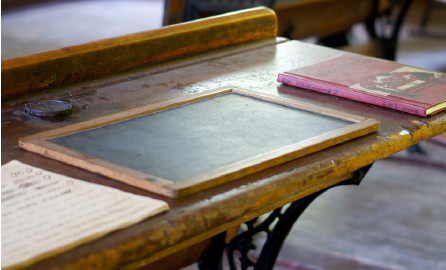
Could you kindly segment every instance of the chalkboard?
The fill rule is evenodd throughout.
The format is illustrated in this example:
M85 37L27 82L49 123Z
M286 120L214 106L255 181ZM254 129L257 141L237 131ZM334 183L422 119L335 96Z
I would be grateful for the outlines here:
M54 158L154 192L174 197L193 193L302 156L333 145L336 137L338 143L360 136L378 129L379 125L378 121L329 110L273 96L268 96L246 90L223 88L151 105L144 107L38 134L20 140L20 146L26 149Z

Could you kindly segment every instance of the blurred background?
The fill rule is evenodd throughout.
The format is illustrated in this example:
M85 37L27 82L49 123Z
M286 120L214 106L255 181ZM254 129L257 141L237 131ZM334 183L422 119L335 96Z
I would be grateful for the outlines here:
M227 11L255 5L268 5L277 12L279 23L279 35L304 41L390 59L392 55L382 53L395 48L394 60L401 63L446 73L446 0L414 0L403 18L402 28L397 30L396 41L391 41L395 26L405 1L379 1L379 7L364 4L366 0L312 0L242 1L238 7L230 6L232 1L220 2L213 0L91 0L87 1L11 0L2 0L1 31L1 56L2 60L106 38L154 29L167 25L219 13L215 9ZM446 148L446 138L444 134L375 163L359 187L348 186L331 189L316 200L294 226L279 256L275 269L446 269ZM371 52L372 46L386 39L388 45ZM264 242L264 236L258 236L255 241L259 246ZM378 38L370 31L370 24L375 26ZM343 11L338 11L334 2L338 2ZM361 19L363 13L374 20ZM194 264L185 269L199 269ZM254 251L250 254L255 258L259 251ZM327 7L324 11L320 5Z

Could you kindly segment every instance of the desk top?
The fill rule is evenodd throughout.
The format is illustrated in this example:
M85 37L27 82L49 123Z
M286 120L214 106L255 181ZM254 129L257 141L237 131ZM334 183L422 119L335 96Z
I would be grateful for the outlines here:
M121 266L125 269L134 269L226 230L276 208L349 178L355 170L402 150L412 145L446 131L446 111L427 117L421 117L340 98L283 85L275 81L279 72L314 63L343 52L295 41L271 38L235 45L125 73L23 97L2 103L2 164L14 159L57 173L141 195L149 196L167 201L172 210L118 231L59 255L32 265L29 269L108 269ZM379 120L381 124L380 130L362 137L205 191L179 199L168 199L80 169L19 149L17 138L150 104L219 87L231 85L292 99ZM71 102L75 108L73 114L62 120L48 120L26 115L23 110L25 103L39 99L59 99Z

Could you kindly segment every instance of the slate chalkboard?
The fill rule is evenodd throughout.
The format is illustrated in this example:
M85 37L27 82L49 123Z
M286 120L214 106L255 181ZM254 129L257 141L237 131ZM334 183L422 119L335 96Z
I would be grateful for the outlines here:
M170 196L177 196L192 193L214 185L218 182L226 182L321 149L333 145L330 139L337 138L339 142L376 130L379 126L378 121L330 111L309 105L302 106L294 101L287 101L277 97L269 97L249 91L225 88L207 92L159 104L152 105L101 119L97 119L37 135L39 141L46 150L55 150L54 158L152 191ZM24 147L37 140L35 136L30 139L21 140L21 146L31 151L36 148Z

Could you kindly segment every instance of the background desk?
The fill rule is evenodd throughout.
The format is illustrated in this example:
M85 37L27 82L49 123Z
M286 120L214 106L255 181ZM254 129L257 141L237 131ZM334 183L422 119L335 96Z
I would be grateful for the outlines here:
M170 211L76 248L70 251L33 265L28 269L108 269L112 268L133 269L146 265L181 249L202 241L269 211L350 178L356 170L446 130L446 112L425 118L282 85L275 81L278 72L310 64L342 52L276 37L254 41L249 41L192 56L159 63L148 67L87 82L82 82L8 100L2 102L2 164L14 159L61 174L113 187L137 194L150 196L166 200L171 207ZM363 137L241 179L179 200L163 198L89 172L18 149L17 142L19 137L71 124L192 93L229 85L234 85L274 95L281 95L298 100L381 120L381 127L379 131ZM70 101L75 107L74 114L62 120L46 120L28 116L22 111L26 102L38 99L58 99Z

